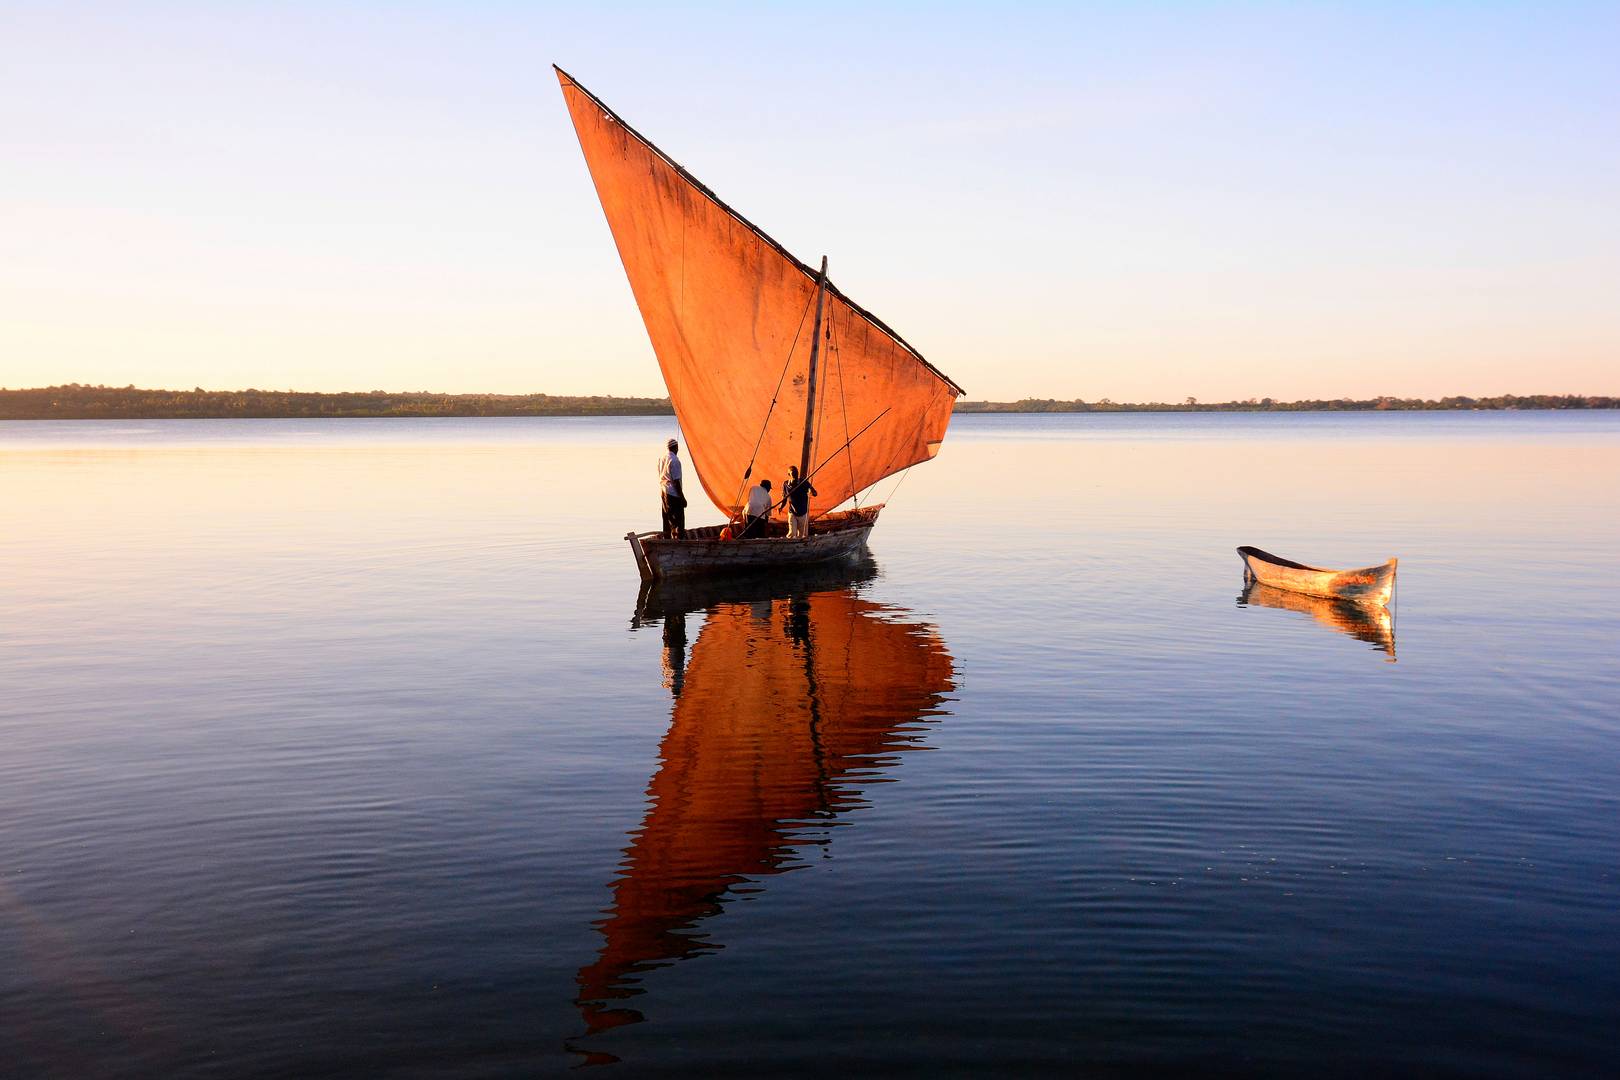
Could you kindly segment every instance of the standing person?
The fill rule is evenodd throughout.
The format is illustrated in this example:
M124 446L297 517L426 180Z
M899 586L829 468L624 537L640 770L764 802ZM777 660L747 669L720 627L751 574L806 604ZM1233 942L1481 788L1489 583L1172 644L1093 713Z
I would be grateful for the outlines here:
M658 472L661 497L662 535L667 539L682 539L684 534L684 513L686 502L683 491L681 462L678 456L678 441L672 437L667 444L668 453L659 459Z
M789 538L809 538L809 524L808 505L810 497L818 494L808 478L800 479L798 467L790 465L788 481L785 487L785 495L789 509Z
M762 479L749 492L744 513L744 526L741 539L755 538L764 536L772 506L771 483L770 479Z

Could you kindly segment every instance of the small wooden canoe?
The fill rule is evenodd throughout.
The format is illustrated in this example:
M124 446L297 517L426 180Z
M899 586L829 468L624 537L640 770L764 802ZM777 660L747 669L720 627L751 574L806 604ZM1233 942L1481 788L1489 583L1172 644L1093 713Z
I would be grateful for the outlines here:
M1247 576L1265 585L1308 595L1334 598L1383 606L1387 605L1393 590L1398 559L1392 558L1382 565L1343 571L1313 567L1282 558L1251 546L1236 548L1245 565Z

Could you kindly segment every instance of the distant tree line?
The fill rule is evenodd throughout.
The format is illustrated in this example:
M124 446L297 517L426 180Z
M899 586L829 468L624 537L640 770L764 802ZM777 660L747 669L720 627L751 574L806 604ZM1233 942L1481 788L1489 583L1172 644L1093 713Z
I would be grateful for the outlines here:
M1501 395L1481 398L1458 396L1434 399L1382 397L1367 399L1317 399L1288 402L1265 398L1223 402L1200 402L1191 396L1178 403L1116 403L1105 397L1093 403L1081 400L1025 399L1016 402L958 401L954 411L958 413L1039 413L1128 412L1405 411L1551 409L1603 409L1620 408L1620 397L1573 395Z
M340 393L259 390L221 391L175 391L74 384L32 389L0 389L0 419L119 419L470 416L584 416L671 415L669 398L594 396L466 394L379 391ZM1105 398L1090 403L1082 400L1026 399L1014 402L958 401L954 410L959 413L1199 412L1571 409L1620 409L1620 397L1574 395L1505 395L1482 398L1458 396L1434 400L1389 397L1282 402L1267 398L1215 403L1199 402L1192 396L1179 403L1117 403Z
M673 410L667 398L592 396L460 394L417 392L369 392L325 393L250 389L237 391L171 391L72 384L36 389L0 389L0 419L102 419L384 417L429 416L534 416L671 415Z

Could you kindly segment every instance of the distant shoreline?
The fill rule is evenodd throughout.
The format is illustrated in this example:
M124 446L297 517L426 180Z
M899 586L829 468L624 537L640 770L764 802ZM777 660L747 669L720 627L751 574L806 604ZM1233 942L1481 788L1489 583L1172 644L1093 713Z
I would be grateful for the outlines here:
M463 394L400 392L324 393L249 389L238 391L177 391L72 384L32 389L0 389L0 420L77 419L359 418L364 417L673 416L669 398L594 396ZM1204 404L1190 397L1179 403L1116 403L1104 398L1093 403L1080 400L1026 399L1014 402L958 401L954 411L961 414L1209 412L1288 412L1582 410L1620 408L1620 397L1577 395L1503 395L1491 397L1331 399L1284 402L1266 398Z

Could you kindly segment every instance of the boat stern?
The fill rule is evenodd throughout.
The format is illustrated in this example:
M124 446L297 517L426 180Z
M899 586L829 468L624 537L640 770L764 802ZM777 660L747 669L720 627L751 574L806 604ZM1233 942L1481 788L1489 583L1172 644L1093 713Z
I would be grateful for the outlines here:
M654 533L638 534L632 531L626 534L625 538L630 545L642 581L651 581L655 579L656 575L645 548L643 540L659 535Z

